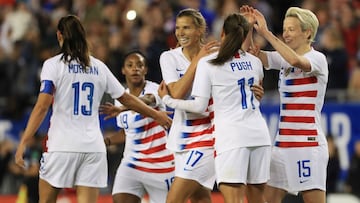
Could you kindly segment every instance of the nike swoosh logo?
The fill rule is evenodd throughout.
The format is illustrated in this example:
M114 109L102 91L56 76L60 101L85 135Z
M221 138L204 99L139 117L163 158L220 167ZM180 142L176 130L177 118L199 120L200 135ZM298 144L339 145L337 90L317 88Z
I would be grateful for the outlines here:
M176 68L176 71L183 71L180 69Z
M304 183L310 180L301 180L298 182L303 183Z
M183 168L185 169L182 170L187 171L192 171L192 169Z

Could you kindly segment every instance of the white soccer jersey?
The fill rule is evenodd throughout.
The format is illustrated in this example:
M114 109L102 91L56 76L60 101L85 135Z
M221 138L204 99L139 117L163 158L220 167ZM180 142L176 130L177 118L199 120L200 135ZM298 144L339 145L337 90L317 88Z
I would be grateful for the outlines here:
M167 144L167 148L177 152L188 150L195 148L212 148L214 142L212 134L213 129L211 123L210 112L200 113L192 113L184 111L177 109L175 109L172 125L170 130ZM182 47L178 47L178 48L171 50L163 52L160 57L160 64L163 78L166 84L170 83L175 82L181 78L185 73L191 62L185 57L182 51ZM186 98L191 100L191 97Z
M253 84L258 84L263 78L263 67L261 61L256 57L250 54L238 52L232 59L220 66L214 66L207 61L216 57L217 53L211 55L203 58L199 61L195 77L192 95L198 97L213 98L214 120L214 132L216 153L218 154L228 150L243 147L250 147L270 145L270 137L267 125L259 109L259 102L255 97L250 89Z
M166 173L174 171L174 157L172 152L166 148L167 132L153 119L149 117L146 117L134 111L129 110L121 113L117 117L117 125L125 130L126 138L125 147L121 164L124 164L131 168L146 172L157 173ZM158 84L148 81L147 80L144 89L139 96L143 96L146 94L153 94L156 98L156 104L155 108L164 111L165 107L157 93L158 88ZM117 100L116 105L121 105Z
M41 75L42 89L46 82L52 82L55 89L50 122L50 127L48 132L47 151L86 152L106 152L106 150L99 122L98 108L100 104L104 92L108 93L114 98L120 97L124 92L124 88L118 81L103 62L93 57L89 58L91 66L85 71L80 68L80 64L74 62L67 64L60 60L61 55L57 55L45 61L42 70Z
M294 67L284 60L278 52L267 52L269 65L269 69L276 69L280 70L279 75L279 89L281 106L280 107L280 117L278 133L275 139L275 146L282 147L308 147L326 144L326 138L321 127L321 112L323 105L328 78L328 65L325 56L321 53L313 49L304 55L310 62L311 66L311 72L303 72L300 68Z

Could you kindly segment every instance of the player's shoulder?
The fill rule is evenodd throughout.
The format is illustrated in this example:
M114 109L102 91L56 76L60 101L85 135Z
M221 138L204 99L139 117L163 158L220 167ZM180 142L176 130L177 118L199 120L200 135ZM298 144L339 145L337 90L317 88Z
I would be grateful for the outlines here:
M212 53L203 57L199 60L199 63L209 63L211 60L216 58L218 54L218 52L213 52L215 53Z
M252 60L261 60L259 58L252 54L248 52L244 52L243 56L244 55L246 57L247 57Z
M57 54L59 55L56 55L45 60L44 63L60 63L61 61L62 54Z
M170 49L162 52L160 57L171 56L175 56L180 54L182 49L181 47L177 47L177 48Z
M307 54L315 58L317 58L326 59L326 58L325 54L319 51L314 49L313 47L311 50L311 51L306 54L307 56Z
M260 59L256 56L248 52L245 52L244 55L247 59L253 62L255 62L262 65L262 63Z
M153 93L157 94L157 91L159 87L159 84L152 81L146 80L146 84L144 88L144 92L147 94L149 93L153 94Z
M146 80L146 86L152 87L156 87L156 88L160 85L158 83L148 80Z
M97 58L93 56L90 56L90 60L91 64L96 65L106 66L104 62Z

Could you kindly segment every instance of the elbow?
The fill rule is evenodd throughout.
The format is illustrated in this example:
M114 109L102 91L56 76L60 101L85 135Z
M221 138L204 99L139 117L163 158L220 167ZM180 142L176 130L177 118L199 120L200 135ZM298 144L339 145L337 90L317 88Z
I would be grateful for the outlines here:
M310 72L311 70L311 65L308 63L304 63L304 61L303 61L299 58L295 58L292 60L288 61L289 63L292 67L296 67L301 69L305 72Z
M185 95L186 94L181 91L175 91L169 88L169 94L172 98L177 99L184 99Z
M293 67L300 67L301 63L300 59L296 57L292 57L294 58L290 58L288 61L289 64Z
M184 99L186 95L187 91L183 91L188 88L181 86L180 85L175 83L171 83L167 85L169 95L173 98L176 99Z

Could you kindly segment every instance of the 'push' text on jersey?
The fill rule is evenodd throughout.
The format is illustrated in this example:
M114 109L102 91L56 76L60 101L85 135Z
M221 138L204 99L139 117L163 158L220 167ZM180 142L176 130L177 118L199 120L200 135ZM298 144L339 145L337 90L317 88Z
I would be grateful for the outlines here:
M234 73L235 69L240 70L240 71L243 70L251 70L253 69L250 61L245 61L241 62L231 62L230 65L231 68Z

